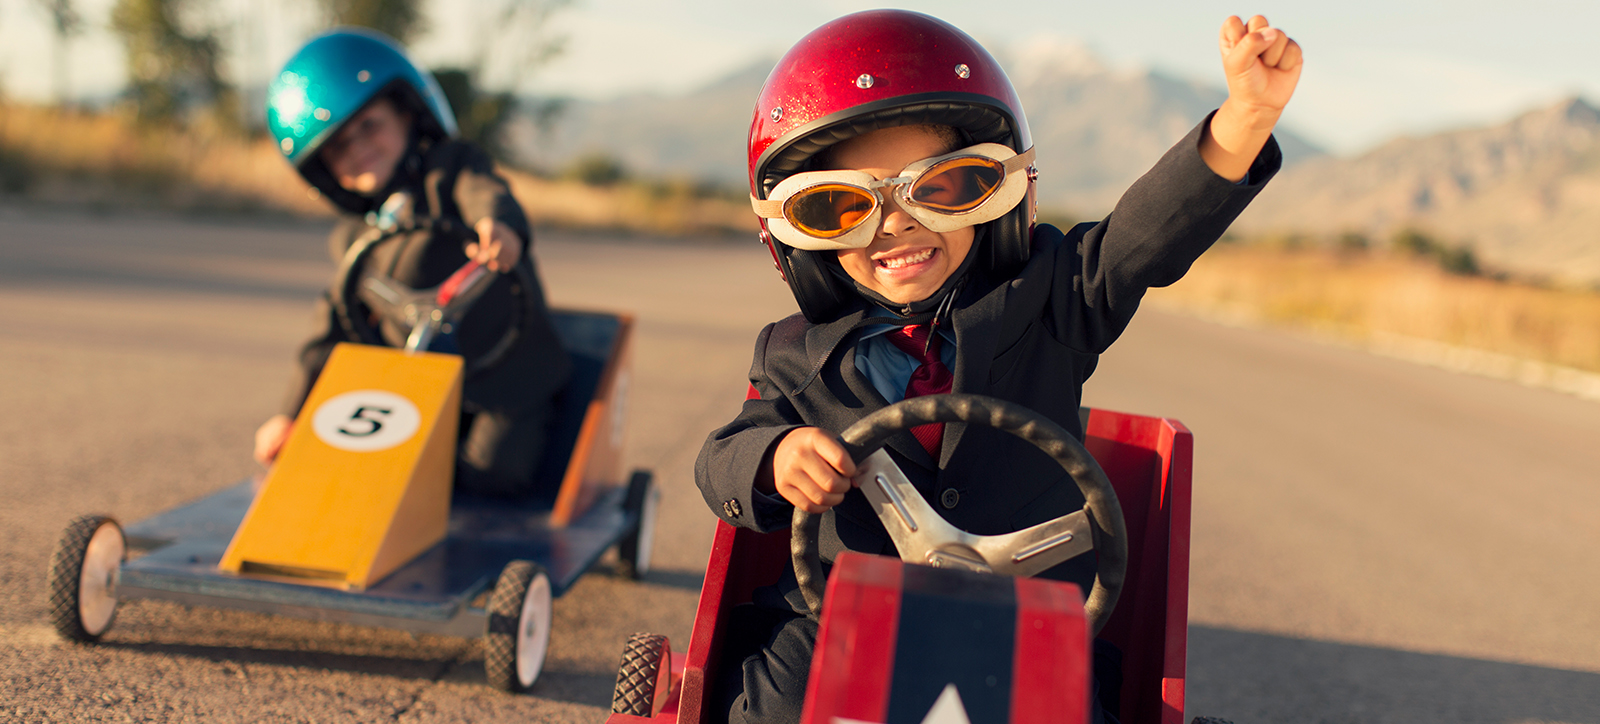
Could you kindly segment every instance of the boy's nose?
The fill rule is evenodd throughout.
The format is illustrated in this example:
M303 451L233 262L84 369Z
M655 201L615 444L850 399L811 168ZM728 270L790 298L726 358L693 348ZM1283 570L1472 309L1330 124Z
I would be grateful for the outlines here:
M909 214L905 212L893 197L886 196L883 205L883 213L879 231L880 236L895 236L912 232L916 229L919 223Z

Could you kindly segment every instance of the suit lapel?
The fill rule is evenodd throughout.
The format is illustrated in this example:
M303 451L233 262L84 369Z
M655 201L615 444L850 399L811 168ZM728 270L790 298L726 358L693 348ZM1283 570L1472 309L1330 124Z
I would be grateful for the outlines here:
M986 394L989 388L988 377L992 365L1000 331L1001 314L1003 310L1006 286L1002 284L969 305L959 305L952 311L951 320L956 339L957 353L953 387L953 393ZM946 463L965 431L965 424L953 423L946 426L940 459Z
M889 405L885 399L855 365L855 348L853 346L841 354L840 369L845 383L853 394L868 404L858 408L852 408L849 413L854 416L853 422ZM937 463L908 430L896 434L890 438L886 445L912 462L931 470L937 470Z

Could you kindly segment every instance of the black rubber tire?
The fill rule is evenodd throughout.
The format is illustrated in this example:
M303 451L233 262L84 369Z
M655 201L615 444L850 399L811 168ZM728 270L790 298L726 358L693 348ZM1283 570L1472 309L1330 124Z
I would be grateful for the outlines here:
M513 560L504 567L488 600L484 650L484 664L487 683L493 688L510 693L526 691L536 682L548 649L551 609L550 584L545 570L537 564L523 560ZM525 677L519 672L520 646L531 642L539 649L531 653L534 657L532 676ZM531 593L535 598L534 620L525 619L525 604ZM532 641L525 641L521 634L526 629L531 631Z
M653 474L645 470L636 470L631 475L624 503L625 510L639 515L639 523L618 541L618 573L629 580L638 580L649 571L657 507L653 498L660 494L653 490Z
M664 680L663 673L670 673L670 667L666 665L670 651L668 639L665 635L645 633L634 633L626 642L619 665L611 712L643 717L653 716L656 694Z
M1229 720L1220 718L1205 716L1196 716L1191 720L1191 724L1234 724Z
M97 631L92 631L85 627L80 608L80 592L84 564L90 541L102 526L109 525L116 528L118 535L123 535L120 526L112 517L101 515L86 515L73 520L63 532L49 562L48 577L50 618L56 631L66 639L86 643L98 641L114 622L116 609L112 609L111 618ZM124 559L126 546L124 542Z

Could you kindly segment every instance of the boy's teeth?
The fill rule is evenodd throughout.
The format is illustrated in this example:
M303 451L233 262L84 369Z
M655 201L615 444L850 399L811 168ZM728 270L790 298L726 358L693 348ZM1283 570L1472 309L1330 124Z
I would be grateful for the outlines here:
M933 253L934 249L926 249L909 255L880 260L880 264L886 268L895 269L918 263L925 261L931 257Z

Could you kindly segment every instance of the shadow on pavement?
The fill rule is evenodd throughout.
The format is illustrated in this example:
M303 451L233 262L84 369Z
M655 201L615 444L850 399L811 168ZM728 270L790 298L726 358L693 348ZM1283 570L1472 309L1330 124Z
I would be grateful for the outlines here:
M257 648L238 646L160 642L134 642L102 641L98 647L164 656L202 659L218 663L249 664L264 664L273 666L331 670L415 680L436 680L442 677L465 652L471 644L464 641L460 648L436 658L405 658L394 656L348 654L304 649L296 650Z
M160 642L128 642L102 641L98 647L168 657L200 659L224 665L254 665L334 671L407 680L422 683L443 681L482 685L486 694L495 694L485 683L482 660L473 649L474 641L463 640L462 645L453 651L439 651L443 655L433 658L407 658L396 656L348 654L309 650L260 649L250 647ZM559 662L549 661L530 694L539 698L609 708L615 675L581 670L562 670Z
M697 592L701 590L704 580L704 571L674 570L666 570L656 569L650 571L643 576L641 580L644 584Z
M1559 669L1520 664L1301 639L1200 626L1190 626L1186 718L1200 715L1219 717L1243 724L1255 722L1384 723L1449 722L1464 724L1600 724L1600 673Z

